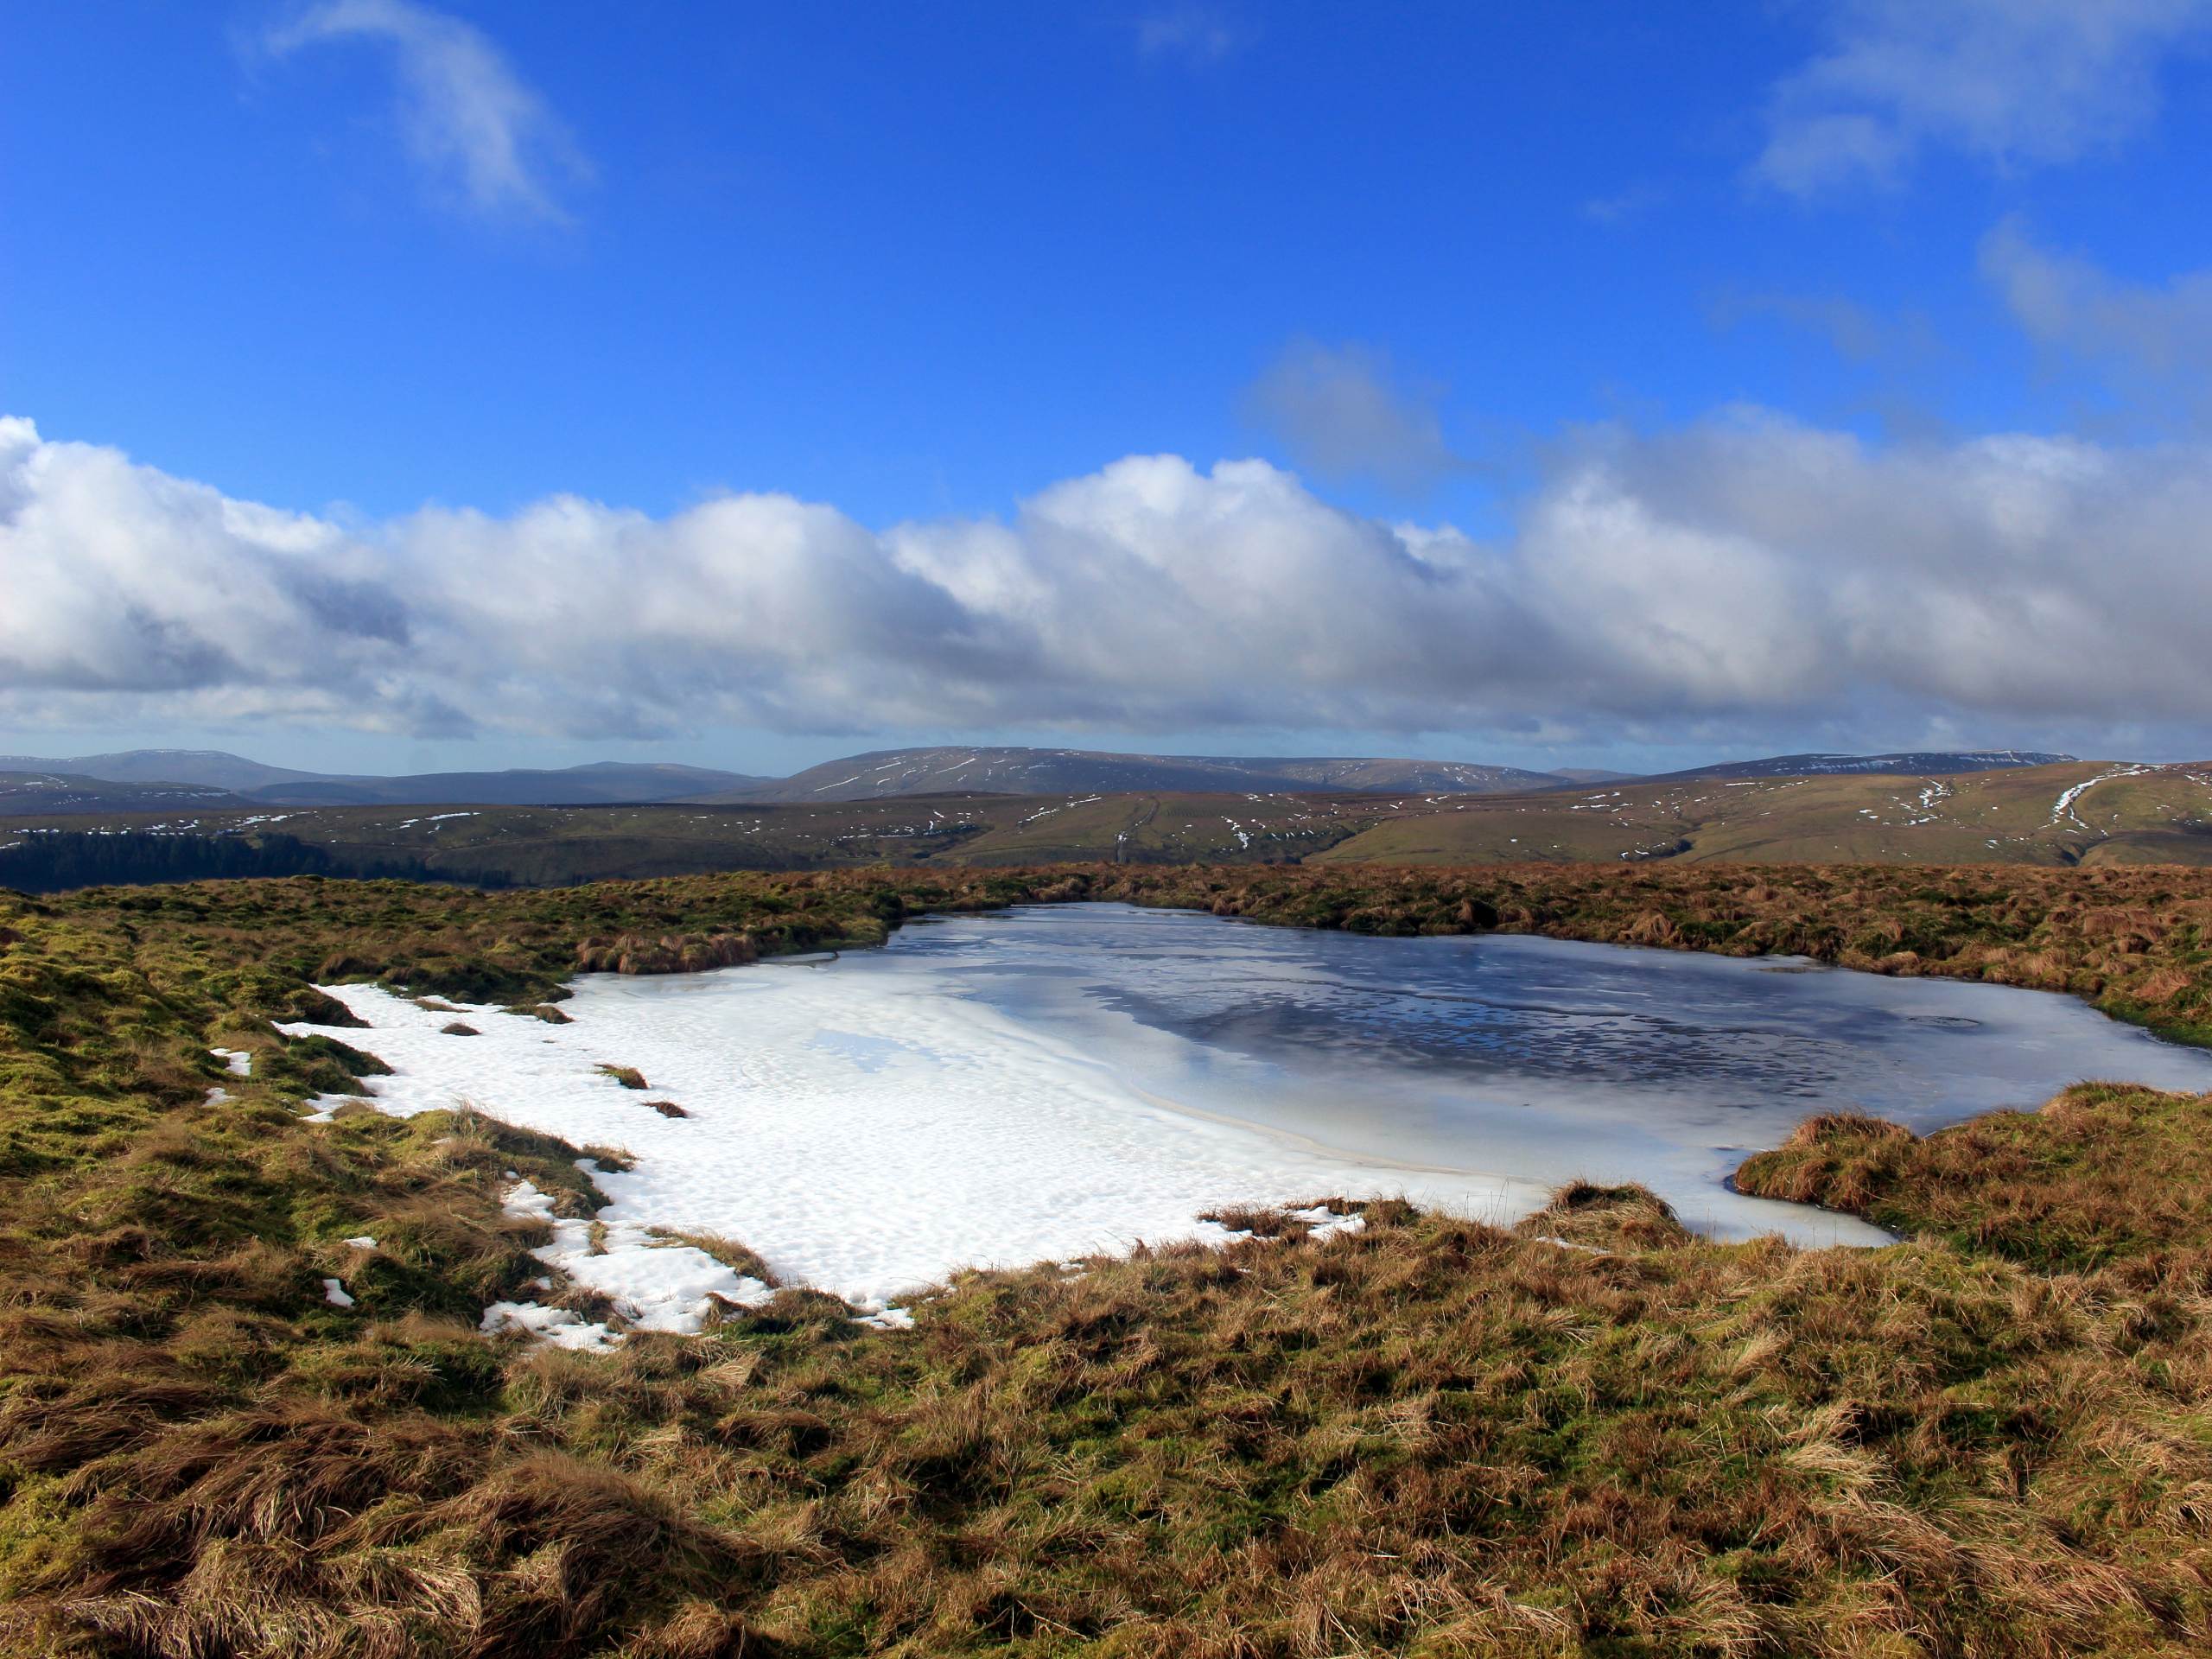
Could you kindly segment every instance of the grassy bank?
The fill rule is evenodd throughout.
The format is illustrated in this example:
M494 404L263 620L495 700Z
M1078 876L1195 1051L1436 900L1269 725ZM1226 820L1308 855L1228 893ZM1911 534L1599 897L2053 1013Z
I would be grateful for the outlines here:
M2208 1127L2202 1100L2094 1082L2075 1086L2035 1113L1995 1112L1923 1137L1878 1119L1833 1114L1808 1120L1783 1147L1749 1159L1735 1179L1745 1192L1858 1213L1893 1231L1942 1237L1961 1249L1992 1254L2047 1272L2090 1272L2126 1263L2131 1271L2155 1270L2199 1249L2212 1206L2212 1170L2200 1144Z
M566 1147L468 1115L300 1122L296 1103L369 1064L335 1043L285 1043L265 1021L313 1000L310 980L355 973L528 1007L585 961L628 972L874 938L907 911L1100 894L1383 932L1512 925L1668 942L1855 957L1870 926L1949 917L1907 939L1929 970L2188 979L2159 1008L2181 1032L2203 1007L2202 893L2182 873L2134 873L2165 891L1979 871L1892 893L1861 872L1766 872L1767 897L1648 872L1309 881L1303 872L1217 873L1166 889L1110 872L730 878L500 895L302 880L93 893L0 906L0 1646L30 1655L831 1655L984 1652L1311 1659L1338 1654L2185 1654L2212 1637L2212 1103L2108 1088L1930 1136L1832 1120L1744 1169L1745 1186L1855 1209L1913 1237L1876 1254L1702 1243L1636 1190L1580 1191L1510 1232L1376 1205L1362 1232L1310 1242L1294 1222L1221 1253L1178 1249L964 1280L918 1307L913 1332L869 1332L826 1299L793 1290L696 1338L640 1336L609 1358L533 1351L478 1336L477 1312L537 1274L542 1226L500 1213L509 1170L583 1214L594 1200ZM230 1077L207 1046L250 1050L255 1075ZM2099 912L2148 912L2122 933Z
M24 904L38 914L142 934L146 961L159 974L163 953L241 976L227 993L241 1008L261 1013L294 1005L302 982L376 978L416 991L485 1001L541 1001L577 971L660 972L696 969L787 951L877 944L907 915L1089 899L1192 908L1262 923L1394 936L1507 931L1738 955L1798 954L1869 972L1952 977L2069 993L2180 1040L2212 1044L2212 870L2177 866L2044 870L2017 868L1511 866L1476 870L1071 865L1027 870L870 869L696 876L493 893L397 881L281 880L94 889Z

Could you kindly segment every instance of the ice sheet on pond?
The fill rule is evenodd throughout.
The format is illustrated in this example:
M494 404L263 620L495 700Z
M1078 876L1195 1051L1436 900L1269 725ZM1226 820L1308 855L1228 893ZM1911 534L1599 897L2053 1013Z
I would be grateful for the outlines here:
M1730 1192L1725 1173L1815 1111L1868 1109L1923 1129L1998 1106L2033 1106L2084 1076L2212 1089L2212 1056L2166 1045L2061 996L1938 981L1891 979L1776 963L1509 938L1389 940L1259 927L1185 913L1084 905L910 925L885 949L809 966L768 964L686 976L580 979L561 1027L492 1009L468 1010L480 1038L443 1035L450 1015L359 985L327 988L375 1029L347 1037L396 1069L364 1084L385 1109L406 1113L468 1101L498 1117L633 1154L634 1171L600 1175L609 1227L725 1234L757 1249L781 1277L876 1306L965 1264L1012 1266L1124 1248L1137 1239L1226 1236L1195 1217L1213 1206L1395 1194L1500 1221L1528 1212L1567 1179L1644 1182L1695 1224L1728 1236L1778 1229L1807 1243L1876 1242L1859 1223ZM600 1065L638 1067L649 1089L625 1090ZM663 1116L646 1102L675 1101L687 1116Z

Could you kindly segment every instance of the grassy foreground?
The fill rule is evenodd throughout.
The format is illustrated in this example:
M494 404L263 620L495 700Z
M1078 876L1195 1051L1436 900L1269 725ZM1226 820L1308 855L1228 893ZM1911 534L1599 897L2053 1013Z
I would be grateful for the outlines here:
M1510 1232L1374 1205L1364 1231L1313 1242L1279 1218L1245 1244L966 1279L920 1306L913 1332L868 1332L827 1299L793 1290L696 1338L639 1336L610 1358L537 1351L477 1336L477 1312L537 1276L541 1227L499 1213L510 1170L583 1214L595 1200L564 1146L467 1114L301 1122L295 1102L371 1065L337 1043L283 1041L266 1021L313 1004L312 979L357 973L530 1010L581 964L642 972L876 938L906 910L1105 894L1389 933L1504 925L1720 949L1796 948L1894 970L2065 981L2187 1036L2202 1028L2212 982L2204 880L2184 871L1906 874L1766 871L1694 880L1690 874L1149 873L1185 885L1137 888L1122 872L742 877L503 895L312 880L92 893L41 904L0 899L0 1651L33 1655L812 1656L1001 1651L1123 1656L2198 1653L2212 1640L2212 1103L2109 1085L1920 1139L1860 1120L1823 1119L1740 1173L1747 1189L1852 1207L1913 1238L1874 1254L1701 1243L1637 1190L1576 1190ZM251 1079L226 1074L210 1044L252 1051Z

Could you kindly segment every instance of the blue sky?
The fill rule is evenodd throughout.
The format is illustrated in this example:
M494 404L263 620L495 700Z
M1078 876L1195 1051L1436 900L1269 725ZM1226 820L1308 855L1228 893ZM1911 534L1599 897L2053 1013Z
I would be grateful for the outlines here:
M2000 568L2059 638L2128 637L2084 541L2124 549L2152 600L2206 560L2176 525L2203 479L2195 379L2212 363L2211 232L2198 179L2212 132L2212 17L2197 3L1472 7L1259 5L607 8L340 3L28 9L0 61L0 411L37 423L26 477L91 467L67 499L102 524L23 512L9 550L25 645L0 631L0 747L54 753L141 741L221 743L278 760L372 768L650 755L774 770L880 741L977 737L1166 748L1421 752L1529 763L1658 764L1707 752L1954 741L2212 751L2212 709L2157 690L2070 702L2064 683L1996 661L1938 676L1868 642L1873 595L1790 632L1833 575L1901 585L1943 571L1938 611ZM630 586L665 569L671 591L608 621L629 685L582 720L547 714L577 690L529 653L474 679L436 653L502 654L529 616L463 590L471 558L487 584L607 573L632 512L673 537L687 511L753 493L788 493L871 535L912 524L1014 527L1024 574L989 582L896 546L847 568L817 550L739 585L755 611L817 614L829 576L868 586L868 629L829 628L809 649L899 655L898 616L951 595L928 654L864 685L792 669L789 617L774 639L677 626L700 552L628 554ZM1173 583L1226 638L1179 620L1123 684L1139 627L1078 635L1103 555L1028 526L1021 504L1135 455L1268 461L1299 483L1247 543L1211 496L1136 526L1114 489L1079 535L1140 567L1222 559L1243 585ZM1635 628L1653 543L1560 546L1562 514L1593 468L1725 597L1766 583L1775 602L1616 673L1635 638L1586 664L1516 654L1586 590L1602 627ZM332 601L299 600L301 562L343 574L347 607L395 613L286 671L231 639L193 641L196 601L153 598L184 560L203 558L241 614L327 622ZM1327 623L1405 563L1374 539L1396 525L1460 535L1444 563L1473 666L1443 638L1318 646ZM133 508L76 446L120 452L168 484L314 516L306 543L221 550ZM2042 440L2111 472L2025 550L1980 472L1992 436ZM1902 489L1927 489L1906 556L1808 529L1833 503L1813 439L1852 443L1869 533ZM548 499L576 496L615 515L553 558L518 528ZM1785 633L1821 661L1768 694L1713 660L1742 639L1770 655ZM1796 456L1803 499L1745 505L1762 441ZM1309 514L1351 540L1294 561L1279 592L1268 558ZM120 605L149 632L56 634ZM2156 524L2107 517L2151 491L2170 504ZM1713 574L1749 537L1764 560L1751 578ZM1955 618L1957 639L2010 627L2018 616ZM420 593L424 559L454 591L445 611ZM480 545L423 509L480 515ZM62 590L97 559L104 586Z

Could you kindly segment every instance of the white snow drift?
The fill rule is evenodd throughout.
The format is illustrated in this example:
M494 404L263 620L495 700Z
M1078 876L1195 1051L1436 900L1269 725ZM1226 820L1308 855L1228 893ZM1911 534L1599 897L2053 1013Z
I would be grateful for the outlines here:
M1215 1206L1410 1192L1502 1221L1542 1204L1545 1188L1508 1178L1427 1172L1352 1158L1148 1097L1139 1087L1075 1049L933 983L777 966L653 981L592 976L578 982L568 1026L553 1027L489 1006L464 1010L479 1037L445 1035L452 1014L368 986L327 988L372 1029L338 1033L395 1068L364 1084L379 1109L403 1115L468 1103L496 1117L632 1156L632 1171L590 1170L607 1197L603 1252L591 1249L588 1223L554 1218L548 1197L524 1181L509 1194L512 1211L551 1220L556 1235L540 1259L614 1300L629 1323L647 1329L696 1331L712 1296L742 1305L769 1294L698 1249L660 1243L655 1232L723 1235L756 1249L778 1275L876 1308L966 1265L1016 1267L1173 1238L1231 1236L1198 1215ZM604 1332L531 1305L499 1304L486 1316L487 1328L522 1323L573 1345L596 1345ZM597 1070L602 1064L638 1066L651 1087L633 1091ZM647 1101L677 1102L687 1116L664 1117ZM313 1116L325 1118L343 1099L325 1096Z

